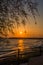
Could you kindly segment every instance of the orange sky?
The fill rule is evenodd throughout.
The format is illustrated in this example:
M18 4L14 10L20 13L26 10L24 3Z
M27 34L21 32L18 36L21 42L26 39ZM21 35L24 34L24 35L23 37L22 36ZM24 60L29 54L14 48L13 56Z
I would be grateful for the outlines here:
M36 13L36 20L37 24L35 24L35 21L32 15L29 14L29 18L27 15L27 19L29 20L26 20L26 26L24 28L23 24L20 24L21 25L17 28L18 27L14 28L13 29L13 33L14 31L13 35L11 30L11 32L9 31L7 30L9 29L6 29L6 33L4 34L7 34L7 37L43 37L43 6L42 8L43 4L43 1L39 0L39 4L40 4L38 8L39 10L40 15L39 17ZM25 17L19 17L20 19L19 23L20 22L21 23L21 19ZM0 37L5 37L5 36L0 34ZM13 18L12 20L14 20ZM16 26L16 25L15 24L15 26Z
M43 18L42 17L41 18L37 16L36 18L37 24L35 24L35 21L33 17L28 18L28 21L26 21L26 25L24 26L21 23L20 26L18 28L17 27L16 28L13 28L13 31L14 33L13 34L9 31L6 29L6 33L9 35L7 37L28 37L31 38L31 37L43 37ZM5 37L3 35L0 35L0 37ZM42 18L42 19L41 19Z
M22 25L17 28L14 28L13 30L14 34L13 34L7 30L6 30L8 34L7 38L8 37L30 37L28 38L35 37L43 37L43 21L42 24L39 20L37 23L37 24L32 23L35 21L32 19L31 18L30 22L31 23L27 22L25 27L21 24ZM0 35L1 37L5 37L2 35Z
M8 37L43 37L43 29L41 28L42 29L35 27L37 28L33 27L32 28L30 27L26 29L24 29L22 28L15 31L14 29L14 32L16 33L12 34L11 32L8 32Z

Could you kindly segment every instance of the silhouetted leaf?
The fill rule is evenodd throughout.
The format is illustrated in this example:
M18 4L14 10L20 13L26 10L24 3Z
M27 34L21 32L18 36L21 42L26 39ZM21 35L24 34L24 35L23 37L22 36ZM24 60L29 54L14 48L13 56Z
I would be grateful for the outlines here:
M38 7L38 3L36 2L31 1L33 0L0 0L0 35L2 32L2 35L8 36L7 35L7 33L5 29L9 28L8 29L8 31L14 34L13 29L16 27L14 27L17 23L17 28L20 27L20 20L19 22L21 16L23 26L27 25L26 24L26 22L27 21L23 20L23 16L25 20L26 17L26 20L28 15L29 17L29 13L32 14L33 17L35 21L35 24L37 24L36 17L36 13L39 15ZM3 34L3 32L5 32L5 34ZM27 9L27 10L26 11L26 9ZM27 11L28 11L28 12L27 13ZM35 12L35 11L36 11L37 12ZM16 23L16 24L15 25L15 23ZM3 31L2 31L2 30L3 30Z

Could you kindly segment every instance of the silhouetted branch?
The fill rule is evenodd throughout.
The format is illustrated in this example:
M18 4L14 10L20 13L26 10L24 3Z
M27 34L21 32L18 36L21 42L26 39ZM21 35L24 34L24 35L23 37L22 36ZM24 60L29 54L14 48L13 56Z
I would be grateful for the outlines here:
M26 23L25 19L23 21L23 17L26 18L26 20L28 15L29 17L29 13L32 14L32 15L35 20L35 25L37 23L36 18L36 13L38 14L39 15L38 9L37 6L38 8L38 3L36 2L31 1L33 0L0 0L0 27L1 31L0 29L0 35L2 31L2 28L4 32L6 28L7 29L11 32L14 33L13 30L15 27L15 23L17 23L17 28L20 24L20 20L19 22L21 16L22 21L22 24L25 25L26 25ZM35 14L35 10L36 12ZM26 9L27 9L27 10L26 11ZM28 11L28 12L27 13L27 11Z

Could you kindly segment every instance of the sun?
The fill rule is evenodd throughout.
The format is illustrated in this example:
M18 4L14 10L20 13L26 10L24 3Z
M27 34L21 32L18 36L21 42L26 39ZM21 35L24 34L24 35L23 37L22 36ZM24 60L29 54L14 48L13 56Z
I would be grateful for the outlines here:
M24 32L20 31L20 35L24 34L22 33Z
M26 34L22 31L19 31L19 36L21 37L25 37Z
M24 30L20 30L16 32L15 35L17 37L26 37L27 35Z

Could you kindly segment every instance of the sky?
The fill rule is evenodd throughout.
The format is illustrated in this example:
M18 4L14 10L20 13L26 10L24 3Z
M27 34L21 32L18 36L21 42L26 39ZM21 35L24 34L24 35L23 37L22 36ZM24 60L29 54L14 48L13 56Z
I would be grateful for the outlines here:
M7 0L0 0L0 5L1 3L0 10L0 37L30 37L28 38L35 37L42 37L43 39L43 0L32 0L32 3L28 3L31 1L29 0L21 0L23 1L19 0L12 0L14 1L10 0L9 1ZM38 4L34 5L35 2L38 2Z

